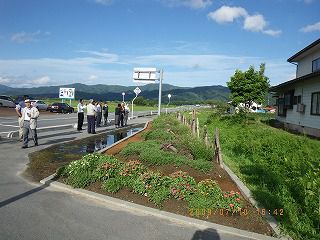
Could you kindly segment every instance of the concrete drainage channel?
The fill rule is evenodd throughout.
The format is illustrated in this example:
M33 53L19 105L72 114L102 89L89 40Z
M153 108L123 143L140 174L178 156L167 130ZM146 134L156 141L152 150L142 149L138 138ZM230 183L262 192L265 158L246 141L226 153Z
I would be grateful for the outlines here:
M115 198L93 192L82 189L75 189L62 183L54 181L55 175L54 173L48 177L41 180L40 183L67 192L89 198L93 200L97 200L102 203L107 207L111 205L125 209L128 211L138 212L141 214L150 215L171 221L177 223L179 223L196 227L202 230L207 229L214 229L219 234L230 234L234 236L260 240L277 239L292 239L287 236L283 236L276 238L235 228L229 227L192 218L148 207ZM224 166L227 172L237 185L245 198L251 202L255 207L258 203L254 200L250 191L230 169L226 166ZM144 127L144 128L121 140L105 148L98 151L100 154L106 151L110 148L145 130L149 122L147 122ZM276 221L272 216L266 216L268 222L279 237L280 235L280 231L277 226Z

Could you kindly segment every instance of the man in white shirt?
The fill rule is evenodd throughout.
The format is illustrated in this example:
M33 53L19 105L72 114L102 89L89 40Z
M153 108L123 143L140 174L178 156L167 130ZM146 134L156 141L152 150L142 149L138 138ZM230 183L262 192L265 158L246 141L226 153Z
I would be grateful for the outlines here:
M28 148L28 142L29 140L28 137L30 129L35 145L36 146L38 146L38 141L36 127L37 129L37 119L39 116L39 112L37 108L33 106L31 106L31 103L29 99L25 99L25 106L21 111L21 116L20 127L23 128L23 144L22 148Z
M89 103L87 106L87 114L88 130L89 135L90 133L94 134L96 133L95 130L95 120L96 110L97 112L95 105L94 106L94 101L95 100L91 99L90 98Z
M77 130L80 131L82 130L83 123L84 117L84 110L86 107L83 102L83 99L80 99L78 105L77 105L78 121Z
M30 98L26 95L24 95L23 98L24 99L17 104L15 109L18 116L18 120L19 126L23 124L19 123L21 122L21 112L24 107L25 107L25 103L24 101ZM19 127L19 141L22 141L23 139L23 127Z
M101 103L99 102L97 102L96 109L97 109L96 116L96 127L100 127L102 116L102 110Z

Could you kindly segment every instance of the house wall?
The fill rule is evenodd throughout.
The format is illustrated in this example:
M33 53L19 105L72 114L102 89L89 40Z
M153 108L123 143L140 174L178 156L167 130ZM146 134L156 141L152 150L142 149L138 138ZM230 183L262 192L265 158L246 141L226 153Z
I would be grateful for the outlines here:
M312 73L312 61L320 57L320 49L316 50L312 53L306 56L301 60L298 63L297 71L296 76L297 74L296 78Z
M311 135L312 131L320 130L320 115L311 115L311 99L312 93L316 92L320 92L320 78L319 76L312 79L298 82L290 87L287 87L282 93L293 89L295 90L294 95L295 96L301 95L301 103L305 105L305 112L303 113L297 112L297 105L293 105L293 109L287 109L286 117L280 116L275 117L282 122L287 123L288 128L293 129L293 125L298 129L294 129L298 131L304 128L308 129L308 134Z

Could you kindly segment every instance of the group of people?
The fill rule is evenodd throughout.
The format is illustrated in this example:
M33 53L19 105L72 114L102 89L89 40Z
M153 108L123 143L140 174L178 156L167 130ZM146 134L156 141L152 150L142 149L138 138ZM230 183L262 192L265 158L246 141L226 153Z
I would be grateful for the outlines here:
M35 146L38 146L37 127L37 120L39 116L39 111L35 105L33 105L31 101L27 95L25 95L22 101L17 104L15 109L18 116L19 128L19 138L23 143L22 148L28 148L29 137L29 133L31 133ZM87 116L87 120L88 124L87 131L90 134L96 134L95 127L101 127L102 121L105 127L108 123L109 106L107 102L101 102L90 99L88 104L84 103L83 99L80 99L77 107L78 119L77 130L80 131L84 129L82 129L84 118L84 111L86 108ZM123 102L124 103L119 103L115 109L115 124L116 128L127 126L128 119L130 110L127 104Z
M119 103L115 109L115 124L116 128L123 127L123 126L127 126L127 123L129 115L130 110L127 104L123 102L124 103Z
M37 120L39 116L39 111L36 106L31 103L31 101L27 95L24 95L23 100L19 102L16 106L16 112L18 116L19 130L19 140L24 142L23 143L22 148L28 148L28 144L29 140L28 137L30 132L32 136L35 146L38 146L37 127Z
M102 118L103 116L103 125L107 126L108 120L109 108L107 102L101 102L90 99L88 105L83 103L85 102L81 98L77 107L78 117L78 123L77 130L81 132L83 124L84 116L84 109L87 109L87 118L88 126L87 130L89 134L94 134L96 133L95 128L97 127L101 127Z

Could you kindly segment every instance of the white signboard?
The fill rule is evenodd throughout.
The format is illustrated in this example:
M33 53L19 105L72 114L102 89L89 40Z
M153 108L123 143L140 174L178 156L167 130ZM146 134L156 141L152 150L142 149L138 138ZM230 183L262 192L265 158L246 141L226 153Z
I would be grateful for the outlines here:
M134 91L137 96L140 92L141 94L141 91L139 87L136 87L134 90Z
M66 99L74 99L75 97L75 88L60 88L59 91L59 98Z
M159 79L157 75L157 71L158 72L156 68L134 68L133 74L133 78L134 82L145 82L149 83L154 82Z

